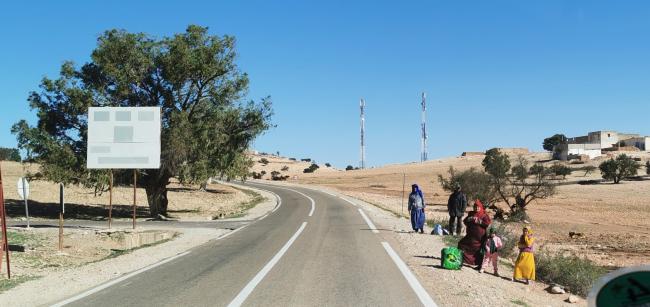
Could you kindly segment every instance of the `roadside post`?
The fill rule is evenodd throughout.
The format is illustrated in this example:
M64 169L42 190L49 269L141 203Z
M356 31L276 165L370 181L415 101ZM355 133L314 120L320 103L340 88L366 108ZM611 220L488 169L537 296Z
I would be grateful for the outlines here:
M11 278L10 263L10 258L8 244L8 240L6 224L6 212L4 200L3 189L2 171L1 167L2 163L0 161L0 221L2 224L2 239L0 251L0 270L1 272L2 256L2 251L4 251L6 258L6 263L7 275L9 279Z
M30 222L28 206L28 198L30 190L29 187L29 183L25 177L23 176L18 179L17 186L17 191L19 195L24 201L25 211L27 222L27 227L29 230L30 226Z
M403 187L402 192L401 207L401 211L402 217L404 214L403 210L404 208L404 204L405 188L405 173L403 173Z
M65 206L64 199L64 187L63 183L60 183L59 208L59 236L58 247L59 251L63 251L63 237L64 207Z
M161 131L161 107L88 107L88 118L87 169L110 169L109 184L109 201L108 224L109 230L112 226L113 180L113 169L133 170L133 228L136 229L137 207L137 170L142 169L160 169L160 161L161 143L160 139Z

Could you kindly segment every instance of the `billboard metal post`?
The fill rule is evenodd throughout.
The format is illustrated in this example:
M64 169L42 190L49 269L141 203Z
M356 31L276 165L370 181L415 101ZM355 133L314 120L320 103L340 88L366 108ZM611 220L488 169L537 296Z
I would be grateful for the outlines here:
M135 168L133 171L134 188L133 189L133 229L136 229L136 199L137 179L137 171Z
M114 170L110 169L109 184L109 203L108 222L108 228L111 229L112 220L112 216L113 192L113 171Z
M0 221L2 224L2 239L0 253L0 269L1 271L2 257L2 251L5 251L6 261L7 275L9 279L11 278L10 263L10 257L9 253L7 232L6 223L6 213L4 200L2 180L2 176L1 163L0 164Z

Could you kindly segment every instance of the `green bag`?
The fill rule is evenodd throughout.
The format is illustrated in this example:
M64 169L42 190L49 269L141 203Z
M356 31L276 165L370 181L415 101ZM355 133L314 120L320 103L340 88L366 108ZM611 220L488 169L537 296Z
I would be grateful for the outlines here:
M442 249L441 254L441 267L445 269L452 270L459 270L462 268L463 258L463 251L455 247L447 247Z

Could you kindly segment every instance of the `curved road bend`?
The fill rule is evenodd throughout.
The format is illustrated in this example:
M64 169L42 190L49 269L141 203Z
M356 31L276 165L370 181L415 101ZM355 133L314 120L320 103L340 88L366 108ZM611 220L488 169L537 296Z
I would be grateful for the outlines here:
M270 185L250 184L276 193L283 201L277 211L220 240L215 240L193 249L187 254L99 290L75 296L67 306L229 306L388 306L435 305L427 293L419 288L417 280L400 270L379 235L372 232L355 206L337 197L308 189L279 187ZM315 204L312 217L312 202L309 198L313 199Z

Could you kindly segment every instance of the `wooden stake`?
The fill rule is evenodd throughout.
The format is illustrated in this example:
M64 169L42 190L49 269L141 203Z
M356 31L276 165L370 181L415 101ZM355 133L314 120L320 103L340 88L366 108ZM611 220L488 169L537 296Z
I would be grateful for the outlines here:
M6 261L7 275L10 280L11 276L10 267L10 262L7 233L6 224L6 213L4 199L2 181L2 177L1 162L0 164L0 221L2 224L2 240L1 244L2 244L0 251L0 268L1 270L2 254L2 250L4 250L6 257Z
M112 208L113 180L113 171L114 170L110 169L109 184L109 209L108 224L108 228L111 229L112 219Z
M136 229L136 198L137 180L137 171L135 168L133 171L134 184L133 195L133 229Z
M403 208L404 210L404 202L405 186L405 173L403 173L403 183L402 198L401 205L402 203L401 208L402 206L401 210L401 214L404 215Z

